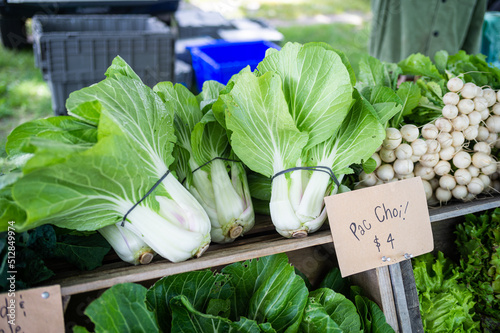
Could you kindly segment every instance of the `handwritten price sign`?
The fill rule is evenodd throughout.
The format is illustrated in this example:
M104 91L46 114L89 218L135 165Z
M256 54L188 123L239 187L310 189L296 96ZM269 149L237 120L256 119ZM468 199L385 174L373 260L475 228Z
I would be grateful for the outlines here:
M64 324L61 294L59 285L50 286L18 291L9 291L8 293L0 294L0 332L34 332L55 333L64 332Z
M337 256L342 276L347 276L374 268L391 264L432 251L434 247L431 227L425 195L421 179L419 177L335 195L325 198L329 221Z

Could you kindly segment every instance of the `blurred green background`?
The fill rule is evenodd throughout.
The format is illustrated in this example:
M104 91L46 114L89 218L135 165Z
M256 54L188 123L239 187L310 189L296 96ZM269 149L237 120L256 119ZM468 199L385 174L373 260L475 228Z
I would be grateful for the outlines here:
M274 27L284 35L284 43L291 41L302 43L317 41L325 42L344 52L350 60L356 73L358 69L358 60L367 53L369 34L370 8L370 0L307 0L261 0L257 1L238 0L213 1L207 0L192 0L187 2L204 10L217 10L228 19L242 17L262 19ZM0 156L5 155L5 144L8 134L18 125L32 119L53 116L50 91L43 79L39 69L34 66L34 59L32 50L20 51L5 50L0 44Z

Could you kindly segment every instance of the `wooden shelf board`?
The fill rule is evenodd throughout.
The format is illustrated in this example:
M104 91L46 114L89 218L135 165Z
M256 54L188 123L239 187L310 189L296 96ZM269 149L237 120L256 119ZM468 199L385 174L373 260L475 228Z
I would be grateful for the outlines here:
M468 202L463 202L455 203L437 208L433 208L429 209L430 221L435 222L441 221L452 218L466 215L467 214L475 213L495 208L500 207L500 196L494 196L492 197L488 197L478 198L472 201Z
M252 242L236 246L224 247L209 251L199 258L177 263L173 263L164 259L153 262L147 265L112 268L113 264L85 273L59 280L52 280L50 284L61 284L61 295L69 295L107 288L119 283L145 281L190 271L204 269L273 254L287 252L332 242L332 237L329 230L324 230L302 239L286 239L277 234L255 237Z

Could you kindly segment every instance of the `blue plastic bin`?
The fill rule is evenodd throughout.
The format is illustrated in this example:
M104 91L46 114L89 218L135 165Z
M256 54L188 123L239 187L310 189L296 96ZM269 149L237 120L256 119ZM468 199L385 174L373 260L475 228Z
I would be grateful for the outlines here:
M196 84L198 91L202 90L203 83L208 80L214 80L226 85L232 76L248 65L254 70L258 64L265 56L266 50L270 48L280 49L279 45L266 41L236 42L217 41L217 43L200 46L189 47L192 58L192 65L195 75Z

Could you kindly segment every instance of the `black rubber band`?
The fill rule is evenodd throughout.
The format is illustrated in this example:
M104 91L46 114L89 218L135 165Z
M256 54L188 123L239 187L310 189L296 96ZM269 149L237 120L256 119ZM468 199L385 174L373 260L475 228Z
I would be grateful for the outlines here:
M242 162L240 161L231 159L220 157L216 157L211 160L210 160L193 170L192 173L196 172L198 170L207 165L215 160L222 160L232 162ZM185 177L181 182L181 184L185 184L184 183L186 179Z
M216 157L211 160L203 164L197 168L192 171L192 173L193 173L198 170L207 165L215 160L221 160L233 162L241 162L236 160L220 157Z
M144 196L127 211L123 218L121 222L121 226L123 227L125 222L128 215L131 211L151 194L160 184L168 175L170 172L170 170L168 170L151 188Z
M286 173L298 170L304 170L319 171L324 172L330 175L330 177L337 186L338 187L340 187L340 184L338 180L334 174L331 168L324 166L313 166L309 167L295 167L280 171L271 177L271 182L278 176L279 176Z

